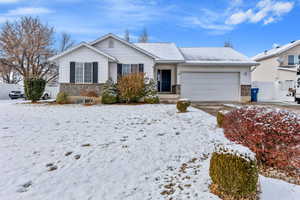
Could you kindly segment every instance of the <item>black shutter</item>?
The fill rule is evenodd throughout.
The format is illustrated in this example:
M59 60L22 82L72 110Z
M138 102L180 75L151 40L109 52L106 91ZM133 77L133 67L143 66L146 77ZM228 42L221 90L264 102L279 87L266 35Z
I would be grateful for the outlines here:
M93 62L93 83L98 83L98 62Z
M122 64L117 64L117 75L118 77L122 76Z
M75 83L75 62L70 62L70 83Z
M139 64L139 72L144 72L144 64Z

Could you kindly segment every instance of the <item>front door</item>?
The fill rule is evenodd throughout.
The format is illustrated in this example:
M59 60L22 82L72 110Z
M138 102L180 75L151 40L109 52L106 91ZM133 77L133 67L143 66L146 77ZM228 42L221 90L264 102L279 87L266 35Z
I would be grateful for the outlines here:
M158 91L161 92L171 92L171 70L158 70Z

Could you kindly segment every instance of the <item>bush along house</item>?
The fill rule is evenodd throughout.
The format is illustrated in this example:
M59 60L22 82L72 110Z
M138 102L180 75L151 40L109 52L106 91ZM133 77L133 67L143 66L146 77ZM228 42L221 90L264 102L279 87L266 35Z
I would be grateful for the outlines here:
M83 42L78 45L48 59L59 66L59 75L60 91L65 92L71 96L80 96L80 90L91 90L95 91L100 95L103 88L103 84L110 78L116 82L118 76L139 72L144 72L148 78L152 78L157 81L157 88L160 95L170 95L176 98L187 98L193 101L237 101L246 102L250 100L251 78L251 67L258 64L230 47L207 47L179 48L173 43L131 43L111 33L89 43Z

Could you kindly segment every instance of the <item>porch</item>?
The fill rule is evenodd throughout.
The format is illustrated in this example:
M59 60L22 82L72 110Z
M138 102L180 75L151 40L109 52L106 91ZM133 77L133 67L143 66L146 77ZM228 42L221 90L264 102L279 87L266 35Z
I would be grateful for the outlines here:
M177 84L177 65L175 64L158 64L156 65L155 66L154 79L157 80L158 89L158 93L164 97L168 97L168 98L173 94L177 94L179 97L180 91L180 85Z

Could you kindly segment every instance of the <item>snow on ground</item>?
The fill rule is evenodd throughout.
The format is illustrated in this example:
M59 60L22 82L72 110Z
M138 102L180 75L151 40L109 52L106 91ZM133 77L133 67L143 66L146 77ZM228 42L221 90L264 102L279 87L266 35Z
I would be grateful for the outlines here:
M261 188L262 190L261 199L270 200L299 200L300 196L300 186L296 185L290 184L281 180L274 179L261 176L260 177Z
M208 191L210 180L208 173L210 154L213 150L215 144L230 143L225 139L221 129L216 128L215 117L193 108L187 113L177 113L174 105L140 105L136 106L116 105L109 106L53 105L41 105L17 104L13 101L0 101L0 199L8 200L27 199L34 200L87 199L92 200L96 199L107 200L117 199L128 200L147 200L170 199L219 199ZM267 187L263 187L264 200L271 192ZM283 190L290 191L290 187L287 187Z

